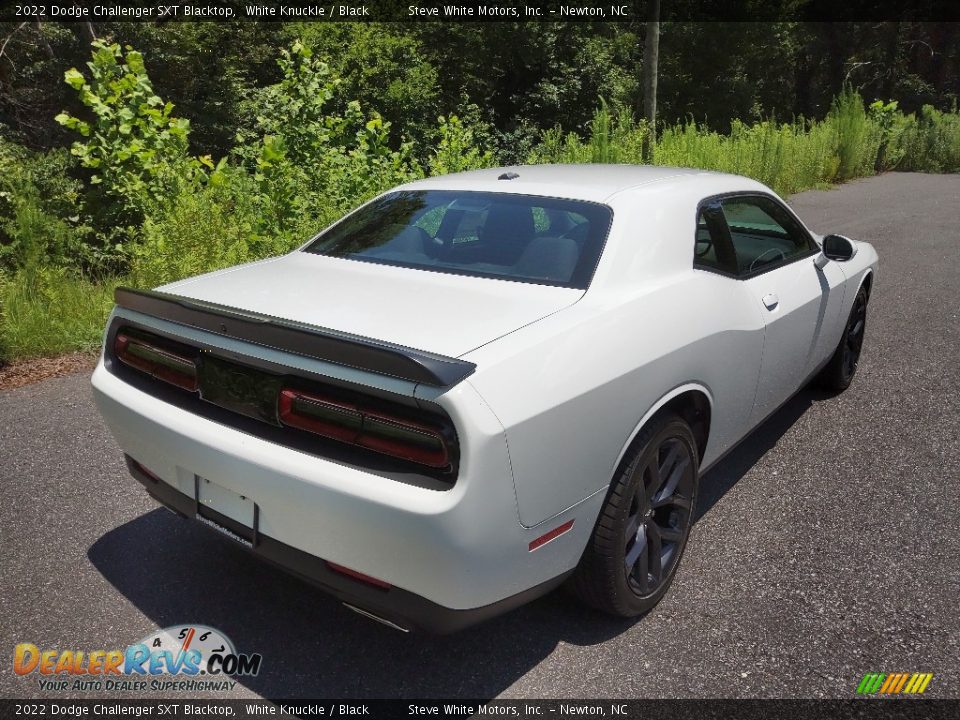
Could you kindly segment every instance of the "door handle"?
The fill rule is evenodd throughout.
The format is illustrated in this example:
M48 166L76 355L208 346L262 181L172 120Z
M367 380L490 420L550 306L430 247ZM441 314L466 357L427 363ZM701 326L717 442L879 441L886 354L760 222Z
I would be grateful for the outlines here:
M762 301L765 306L768 310L774 310L779 303L779 299L776 293L770 293L762 297Z

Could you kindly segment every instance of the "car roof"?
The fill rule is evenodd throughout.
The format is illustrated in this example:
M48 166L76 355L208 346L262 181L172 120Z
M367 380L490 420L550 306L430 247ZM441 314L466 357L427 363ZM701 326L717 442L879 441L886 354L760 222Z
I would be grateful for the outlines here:
M681 184L686 180L695 185L707 178L716 179L724 177L744 181L743 177L698 169L642 165L610 164L552 164L548 165L522 165L474 170L418 180L401 186L397 190L452 190L500 192L558 197L602 202L621 191L670 179ZM510 179L498 179L507 173L517 175Z

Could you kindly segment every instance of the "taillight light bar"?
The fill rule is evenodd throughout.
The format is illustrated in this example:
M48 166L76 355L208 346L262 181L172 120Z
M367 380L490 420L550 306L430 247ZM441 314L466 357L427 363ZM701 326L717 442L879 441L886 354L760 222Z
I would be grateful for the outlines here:
M114 345L114 351L117 358L125 364L149 374L156 378L189 391L196 391L198 387L198 375L196 361L189 357L182 356L144 340L121 331L116 334Z
M447 468L451 462L448 444L441 431L431 426L314 394L285 387L279 394L278 407L280 420L285 425L434 468Z

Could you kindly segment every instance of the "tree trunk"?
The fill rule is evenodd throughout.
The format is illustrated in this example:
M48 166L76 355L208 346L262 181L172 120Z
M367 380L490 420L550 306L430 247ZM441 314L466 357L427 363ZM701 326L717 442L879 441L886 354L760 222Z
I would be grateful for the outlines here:
M643 103L644 117L647 121L648 129L643 142L643 156L644 162L649 163L653 161L653 152L656 141L656 110L660 24L659 20L660 12L660 0L651 0L651 13L650 18L646 24L643 59L642 83L643 87Z
M35 23L40 45L43 47L45 52L50 59L56 59L56 56L52 47L47 40L42 29L42 24L40 20L36 20Z

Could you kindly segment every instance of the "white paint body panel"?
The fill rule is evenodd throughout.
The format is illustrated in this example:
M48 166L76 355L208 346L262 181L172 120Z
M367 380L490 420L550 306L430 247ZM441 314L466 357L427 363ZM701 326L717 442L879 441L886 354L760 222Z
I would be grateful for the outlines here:
M644 422L669 399L689 389L704 393L712 407L710 431L701 467L708 467L805 383L835 349L858 287L876 267L877 253L865 242L852 260L817 269L810 257L746 281L692 268L697 204L706 197L734 191L771 192L761 184L741 177L688 170L618 166L556 166L486 170L420 181L404 188L485 190L590 200L611 206L615 221L588 291L436 273L298 253L169 285L169 292L473 361L478 368L467 380L447 390L427 387L154 321L155 327L215 344L234 356L250 355L396 394L437 402L453 419L462 445L459 479L449 492L417 488L304 454L196 416L135 389L99 365L92 379L99 407L123 450L178 488L195 473L261 504L261 531L299 549L381 579L454 609L476 608L504 598L564 573L578 563L619 460ZM574 529L531 554L529 541L574 517ZM780 305L772 313L761 301L770 292L778 293ZM512 169L521 175L516 181L497 181L499 173Z
M774 411L796 391L798 382L806 378L836 346L846 317L841 317L845 278L838 263L828 263L821 271L815 267L813 258L807 258L740 282L755 300L764 317L765 335L763 360L751 420L755 425ZM768 309L762 299L774 295L778 301L774 307Z

